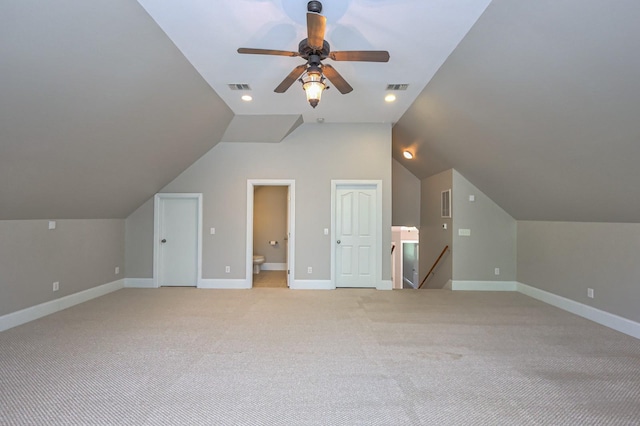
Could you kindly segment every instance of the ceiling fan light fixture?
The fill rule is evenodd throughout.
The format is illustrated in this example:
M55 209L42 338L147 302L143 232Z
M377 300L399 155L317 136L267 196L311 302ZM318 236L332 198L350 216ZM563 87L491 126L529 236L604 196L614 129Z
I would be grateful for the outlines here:
M302 83L302 87L306 94L307 100L314 109L317 106L321 99L322 92L326 89L325 79L318 67L311 66L300 80Z

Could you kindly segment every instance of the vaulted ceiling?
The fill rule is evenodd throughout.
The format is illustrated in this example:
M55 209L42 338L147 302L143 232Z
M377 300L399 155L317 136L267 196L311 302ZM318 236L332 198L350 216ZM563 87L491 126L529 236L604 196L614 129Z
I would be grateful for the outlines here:
M297 58L238 55L235 50L239 46L294 50L305 33L306 0L153 1L141 0L55 0L9 0L0 3L0 219L124 217L220 141L228 129L228 139L242 141L250 119L277 124L268 137L277 141L303 120L393 122L393 156L420 179L454 167L517 219L638 222L640 218L640 170L635 164L640 155L640 83L640 61L635 51L640 42L640 2L629 0L395 0L325 0L323 13L327 16L327 40L338 50L385 49L392 54L388 64L332 63L355 88L348 96L329 91L315 110L306 105L302 91L292 88L282 96L272 90L301 59ZM396 104L383 104L386 83L409 83L409 91L399 94ZM250 83L255 101L242 103L226 83ZM413 149L417 157L410 162L400 156L403 149Z
M640 222L640 147L640 57L636 54L640 41L640 2L632 0L494 0L471 30L393 129L394 156L421 179L453 166L515 218L536 220ZM417 161L405 161L400 154L405 148L415 149Z

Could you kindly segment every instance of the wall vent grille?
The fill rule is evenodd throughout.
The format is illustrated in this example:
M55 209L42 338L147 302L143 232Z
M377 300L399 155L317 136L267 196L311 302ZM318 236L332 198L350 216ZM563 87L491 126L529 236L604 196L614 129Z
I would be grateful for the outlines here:
M232 83L227 86L232 90L247 91L251 90L251 87L248 85L250 84L238 83Z
M451 218L451 189L447 189L449 190L443 191L441 193L441 217L444 218Z
M386 90L394 91L398 91L407 90L409 84L388 84Z

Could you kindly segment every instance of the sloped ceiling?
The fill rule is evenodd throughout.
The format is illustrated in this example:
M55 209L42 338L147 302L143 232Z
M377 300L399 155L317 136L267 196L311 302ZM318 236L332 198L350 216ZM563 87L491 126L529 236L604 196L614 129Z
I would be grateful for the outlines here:
M130 0L9 0L0 2L0 219L77 218L120 218L125 217L217 143L233 116L232 112L136 1Z
M640 222L640 57L637 52L640 41L640 2L633 0L494 0L471 30L393 129L393 156L421 179L452 167L456 169L517 219L571 221ZM417 160L407 161L400 154L406 147L415 150Z
M428 68L436 73L410 105L400 104L400 118L393 129L393 156L421 179L454 167L517 219L640 222L640 169L636 164L640 156L640 56L636 55L640 40L640 3L635 0L495 0L484 10L487 0L432 1L433 10L483 13L479 19L458 45L446 60L435 61L412 44L392 53L393 69ZM274 111L269 102L244 105L233 99L225 103L136 0L9 0L0 2L0 219L125 217L217 143L233 118L232 106L238 114L305 114L312 110L303 103L303 111ZM403 32L401 15L376 24L369 17L397 3L409 14L412 4L424 11L424 1L354 0L342 3L327 0L329 4L358 11L363 24L347 16L327 33L331 36L354 34L339 43L342 49L385 48L383 41ZM292 0L240 0L224 2L251 12L267 9L278 17L274 28L287 29L290 40L298 40L303 23L292 21ZM269 22L255 33L242 35L245 43L269 42ZM273 79L259 72L255 83L261 92L272 91ZM416 152L416 160L409 162L399 155L408 146ZM368 70L346 69L344 75L365 78ZM382 108L365 95L365 102L354 108ZM423 25L422 30L431 44L439 37ZM180 8L180 2L162 2L158 3ZM240 42L234 33L233 48ZM263 19L252 15L251 22ZM228 83L226 74L219 83ZM313 113L304 119L315 120Z

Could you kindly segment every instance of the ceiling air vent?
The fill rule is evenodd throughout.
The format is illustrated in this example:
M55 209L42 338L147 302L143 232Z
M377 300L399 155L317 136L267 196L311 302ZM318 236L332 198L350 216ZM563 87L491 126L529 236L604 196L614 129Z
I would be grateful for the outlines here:
M248 91L251 90L249 84L237 83L232 83L227 86L232 90L244 91Z
M394 91L398 91L407 90L408 86L408 84L388 84L386 90Z

